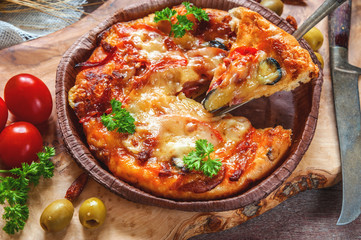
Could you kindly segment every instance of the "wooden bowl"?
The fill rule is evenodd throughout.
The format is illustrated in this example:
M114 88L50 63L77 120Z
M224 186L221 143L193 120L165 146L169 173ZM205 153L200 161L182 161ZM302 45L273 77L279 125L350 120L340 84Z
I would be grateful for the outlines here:
M301 86L291 92L281 92L267 98L262 98L251 102L234 112L235 115L240 114L248 118L256 128L271 127L279 125L293 130L292 144L282 164L267 177L246 191L238 195L224 199L207 201L177 201L154 196L114 177L101 162L97 161L89 150L80 124L68 102L68 91L73 86L77 72L74 67L76 63L85 62L96 46L96 37L101 31L118 22L136 19L167 7L181 4L181 0L172 1L166 0L158 0L139 5L134 5L120 11L83 36L72 45L64 55L58 67L56 79L56 104L58 120L65 144L77 163L82 168L96 181L111 191L128 200L145 204L187 211L222 211L240 208L263 199L272 192L286 180L299 163L310 143L314 134L317 120L322 81L322 71L317 79ZM226 10L239 6L246 7L261 14L267 19L291 34L294 30L287 22L271 11L250 0L197 0L193 1L196 6ZM310 52L313 60L318 64L318 60L305 41L301 39L300 44Z

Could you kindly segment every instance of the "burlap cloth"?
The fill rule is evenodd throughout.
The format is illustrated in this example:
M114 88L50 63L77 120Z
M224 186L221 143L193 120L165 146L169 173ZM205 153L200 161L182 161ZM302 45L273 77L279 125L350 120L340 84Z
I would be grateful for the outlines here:
M7 5L3 9L0 5L0 49L6 48L17 44L43 36L61 29L79 20L84 13L83 6L89 1L85 0L49 0L45 2L50 6L42 11L41 11L15 4Z

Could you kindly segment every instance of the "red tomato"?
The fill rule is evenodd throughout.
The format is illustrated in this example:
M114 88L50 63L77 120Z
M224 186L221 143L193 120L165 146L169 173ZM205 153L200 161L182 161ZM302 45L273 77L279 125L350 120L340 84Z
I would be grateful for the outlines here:
M25 122L16 122L4 128L4 129L0 134L0 159L8 168L20 167L21 163L25 162L30 163L37 160L37 153L42 151L43 146L43 142L41 134L35 126L29 123Z
M5 126L8 118L8 110L6 105L3 99L0 96L0 133Z
M19 74L9 79L5 87L4 92L5 101L10 112L16 116L19 120L23 120L34 124L38 124L46 121L49 117L51 113L52 109L52 97L49 90L45 84L38 78L32 75L28 74Z

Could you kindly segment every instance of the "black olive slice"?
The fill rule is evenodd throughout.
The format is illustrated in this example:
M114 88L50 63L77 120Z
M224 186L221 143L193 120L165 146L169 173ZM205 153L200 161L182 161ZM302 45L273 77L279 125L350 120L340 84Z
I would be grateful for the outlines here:
M265 85L273 85L277 83L282 77L282 70L280 65L276 59L270 57L260 62L258 69L258 75L257 77L259 82Z
M215 40L211 40L210 42L209 40L209 45L212 47L223 49L223 50L228 51L228 49L224 44L219 41Z
M202 103L205 109L210 112L214 112L219 111L227 107L232 98L232 94L228 93L228 89L215 88L208 92L205 97Z

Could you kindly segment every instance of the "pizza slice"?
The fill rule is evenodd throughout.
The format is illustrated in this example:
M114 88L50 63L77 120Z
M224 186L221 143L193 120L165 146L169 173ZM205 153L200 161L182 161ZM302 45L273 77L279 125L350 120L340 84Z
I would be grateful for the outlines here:
M257 98L269 96L280 91L289 91L294 89L302 83L307 83L312 79L317 77L319 71L317 65L313 63L309 53L306 49L302 48L295 38L280 28L274 25L257 13L245 8L240 7L231 10L230 14L233 18L230 24L237 33L237 38L232 47L228 55L220 66L215 70L215 74L203 103L204 107L209 111L215 111L221 108L244 103Z

